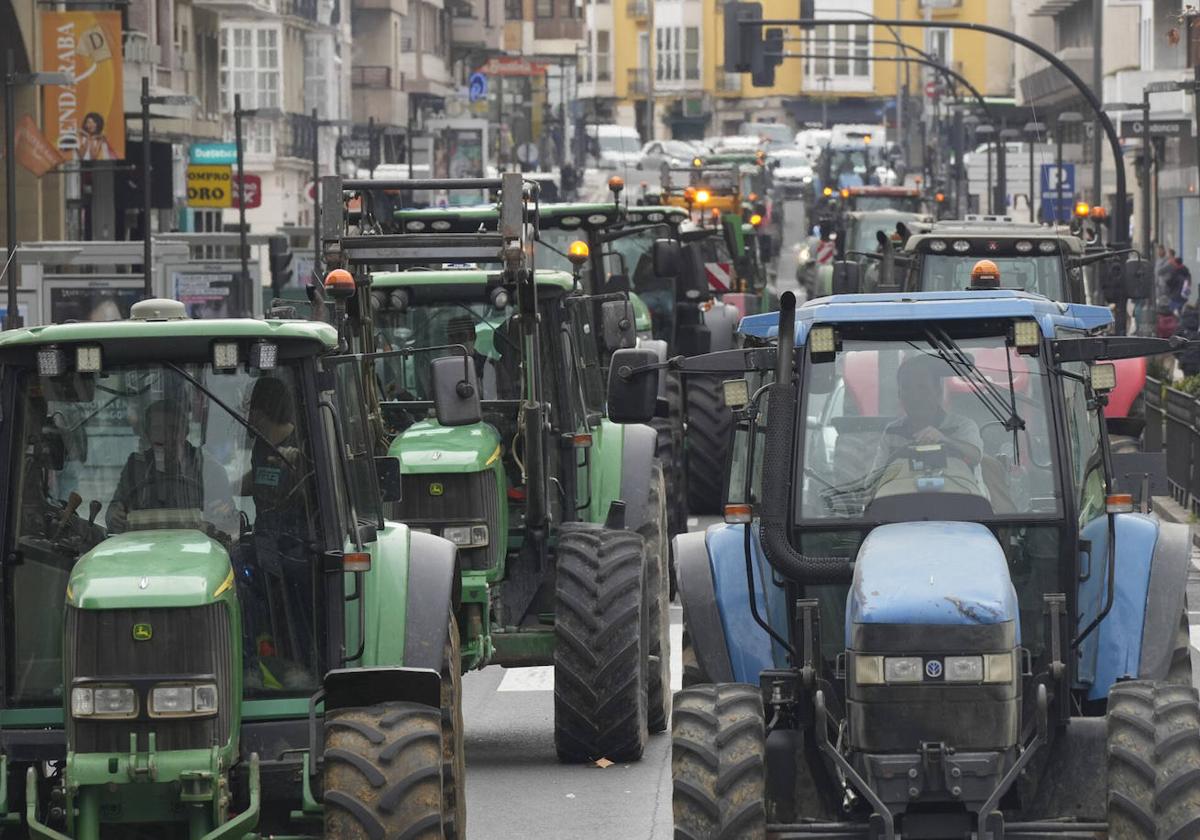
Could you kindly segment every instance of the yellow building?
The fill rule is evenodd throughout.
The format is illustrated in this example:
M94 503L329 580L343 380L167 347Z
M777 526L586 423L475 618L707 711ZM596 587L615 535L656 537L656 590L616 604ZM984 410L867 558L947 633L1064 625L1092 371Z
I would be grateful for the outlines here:
M796 127L846 122L895 125L897 95L907 87L909 102L904 115L912 121L928 98L927 83L938 78L934 71L917 63L896 61L898 39L966 77L984 96L1011 97L1013 52L1010 42L981 33L943 28L886 27L872 23L872 18L986 23L1011 30L1011 3L971 0L816 0L817 18L862 20L858 23L819 25L808 33L806 42L791 40L784 45L790 56L777 69L773 87L753 88L749 74L729 73L724 67L724 0L592 0L586 10L587 38L581 68L580 97L591 102L598 117L638 127L645 140L647 100L654 95L656 138L734 133L742 120L782 121ZM797 0L760 0L765 19L792 19L798 12ZM800 34L794 26L784 31L789 40Z

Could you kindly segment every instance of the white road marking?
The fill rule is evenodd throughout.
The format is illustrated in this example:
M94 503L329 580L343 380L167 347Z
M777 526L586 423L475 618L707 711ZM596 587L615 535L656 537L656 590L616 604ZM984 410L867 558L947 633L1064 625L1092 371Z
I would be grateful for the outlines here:
M683 664L682 657L682 643L683 627L681 623L672 622L670 626L670 655L671 687L672 693L682 689Z
M554 687L554 666L547 665L506 669L506 672L496 691L513 691L517 692L538 691L552 691Z

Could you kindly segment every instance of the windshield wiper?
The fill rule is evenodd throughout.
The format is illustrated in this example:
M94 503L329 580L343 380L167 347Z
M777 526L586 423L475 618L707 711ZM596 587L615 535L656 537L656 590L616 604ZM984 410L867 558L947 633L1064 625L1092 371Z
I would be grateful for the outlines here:
M1015 402L1008 404L1002 392L986 375L981 372L975 363L943 329L926 329L927 340L937 350L939 357L943 359L960 378L975 386L970 389L998 422L1008 431L1014 432L1025 429L1025 422L1015 410ZM1010 395L1013 390L1010 375Z
M279 448L269 440L245 418L229 406L219 397L193 376L172 362L164 362L165 366L178 374L195 386L248 431L257 439L265 444L286 464L289 460ZM304 457L302 450L300 457Z

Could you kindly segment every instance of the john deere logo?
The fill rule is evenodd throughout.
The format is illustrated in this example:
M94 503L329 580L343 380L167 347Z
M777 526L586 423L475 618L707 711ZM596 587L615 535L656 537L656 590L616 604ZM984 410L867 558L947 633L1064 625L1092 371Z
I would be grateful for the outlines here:
M437 497L444 495L444 486L440 483L434 482L429 485L429 495Z
M146 641L151 639L153 634L152 627L149 623L136 623L132 629L132 636L135 641Z

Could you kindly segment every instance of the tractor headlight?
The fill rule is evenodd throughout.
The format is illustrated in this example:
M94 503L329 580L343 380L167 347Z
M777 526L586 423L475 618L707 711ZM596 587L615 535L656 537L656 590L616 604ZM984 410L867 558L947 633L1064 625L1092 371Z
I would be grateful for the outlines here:
M948 682L957 682L978 683L983 681L984 671L982 656L947 656L944 662L944 679Z
M999 654L987 654L982 657L983 663L983 681L987 683L1004 684L1012 682L1015 676L1014 653L1001 653Z
M106 686L102 687L79 686L72 688L71 701L72 715L76 717L109 718L131 718L137 715L137 699L133 688L122 686Z
M884 656L864 656L860 655L854 657L854 681L860 685L881 685L885 682L884 671Z
M917 683L923 680L924 663L921 657L887 657L884 662L884 675L887 683Z
M442 536L461 548L476 548L488 546L490 537L488 526L484 524L474 524L472 525L456 525L443 527Z
M150 697L150 716L155 717L172 717L213 714L217 712L217 686L212 683L192 684L161 685L153 688Z

